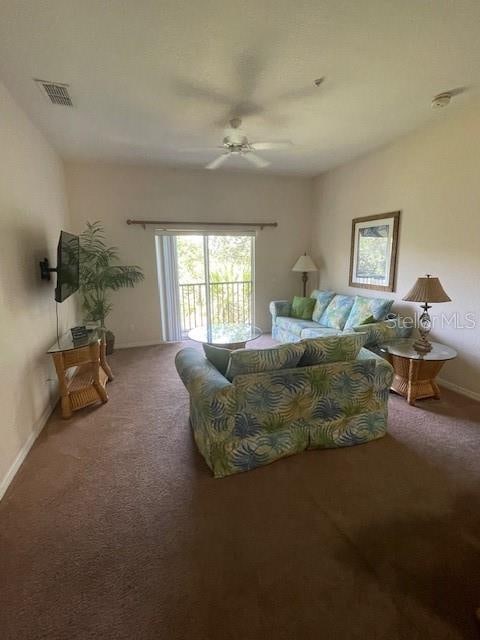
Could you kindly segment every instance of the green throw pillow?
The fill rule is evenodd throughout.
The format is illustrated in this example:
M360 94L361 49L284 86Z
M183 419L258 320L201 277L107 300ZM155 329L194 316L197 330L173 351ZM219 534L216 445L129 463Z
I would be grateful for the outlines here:
M232 352L230 349L214 346L203 342L203 348L205 355L208 360L221 374L225 376L226 372L229 362L230 356Z
M301 297L295 296L292 303L291 312L291 317L306 320L311 320L316 301L314 298L306 297Z
M305 351L300 361L299 366L308 366L343 361L350 361L356 359L360 350L365 345L366 335L361 333L352 333L350 334L342 334L335 336L329 336L307 339L302 340L300 344L304 345Z
M371 324L376 322L375 317L374 319L373 315L370 315L369 317L364 320L364 321L360 323L362 325Z

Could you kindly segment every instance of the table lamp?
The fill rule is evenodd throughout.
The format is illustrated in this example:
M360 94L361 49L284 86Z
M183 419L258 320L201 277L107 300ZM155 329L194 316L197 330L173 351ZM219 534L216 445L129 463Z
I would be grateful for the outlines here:
M432 324L428 311L431 307L430 302L437 303L452 301L444 290L438 278L427 274L425 277L419 277L412 288L403 299L404 301L423 302L421 306L423 312L419 318L419 324L418 328L420 336L413 344L414 349L421 354L425 354L431 351L432 346L427 337L430 332Z
M308 279L308 272L318 271L317 267L310 256L305 253L296 262L291 271L302 272L303 292L303 296L306 297L306 287Z

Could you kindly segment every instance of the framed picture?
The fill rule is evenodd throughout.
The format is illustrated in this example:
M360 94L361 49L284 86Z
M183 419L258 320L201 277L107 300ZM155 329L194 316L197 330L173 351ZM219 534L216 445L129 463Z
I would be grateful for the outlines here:
M353 219L352 228L349 286L387 291L394 291L395 282L400 211Z

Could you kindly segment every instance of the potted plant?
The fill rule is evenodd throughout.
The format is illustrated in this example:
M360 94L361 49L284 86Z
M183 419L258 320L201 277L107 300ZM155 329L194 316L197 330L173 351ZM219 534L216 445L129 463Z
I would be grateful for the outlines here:
M106 328L105 321L112 308L110 300L110 293L124 287L133 287L144 278L142 269L137 266L128 266L116 264L118 260L118 248L106 246L104 227L99 220L93 223L87 222L87 228L80 234L80 289L83 300L84 319L88 322L97 322L105 332L107 347L107 353L112 353L114 344L114 334Z

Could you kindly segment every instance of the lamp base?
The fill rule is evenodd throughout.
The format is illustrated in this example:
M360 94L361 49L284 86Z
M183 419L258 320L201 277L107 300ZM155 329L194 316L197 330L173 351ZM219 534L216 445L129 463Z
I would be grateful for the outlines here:
M424 337L423 336L419 338L413 343L413 347L415 351L421 355L425 355L431 351L432 350L432 346L430 342Z
M308 276L307 272L303 272L302 274L303 292L303 297L306 297L306 289L308 278Z

